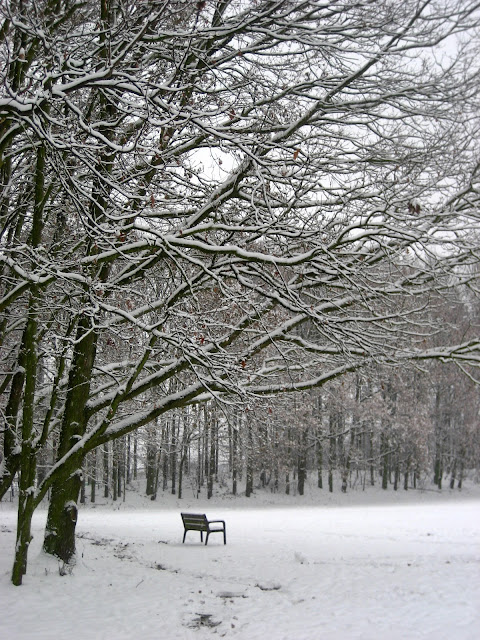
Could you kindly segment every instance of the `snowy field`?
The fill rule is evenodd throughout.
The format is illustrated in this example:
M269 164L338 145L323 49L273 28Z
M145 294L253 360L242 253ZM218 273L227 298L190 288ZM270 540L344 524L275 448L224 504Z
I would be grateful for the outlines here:
M71 573L60 577L58 563L40 552L46 513L41 510L35 515L29 570L22 587L12 587L9 581L14 547L15 505L0 502L0 637L7 640L74 638L78 640L168 640L224 637L251 640L315 640L386 639L478 640L480 636L480 490L476 486L457 493L372 491L330 495L324 491L300 497L257 495L249 500L221 498L211 501L162 497L155 503L135 494L122 503L82 507L78 527L77 564ZM227 546L219 533L211 536L207 547L200 544L198 533L189 532L184 546L180 510L206 512L209 517L227 520Z

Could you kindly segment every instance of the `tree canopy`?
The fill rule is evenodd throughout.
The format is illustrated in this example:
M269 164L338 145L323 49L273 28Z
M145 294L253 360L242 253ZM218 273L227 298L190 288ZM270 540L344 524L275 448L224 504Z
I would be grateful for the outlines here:
M13 580L18 585L26 568L31 512L52 489L45 549L69 561L73 553L79 473L85 454L152 421L169 410L215 397L227 402L246 402L252 397L311 388L375 362L389 367L432 358L457 361L464 369L478 363L478 341L475 337L453 344L442 342L430 304L465 286L476 292L478 276L478 88L477 34L480 4L472 0L338 1L190 0L4 0L1 4L0 186L1 346L4 457L0 477L1 495L20 472L19 529ZM56 460L40 483L36 481L36 457L55 433Z

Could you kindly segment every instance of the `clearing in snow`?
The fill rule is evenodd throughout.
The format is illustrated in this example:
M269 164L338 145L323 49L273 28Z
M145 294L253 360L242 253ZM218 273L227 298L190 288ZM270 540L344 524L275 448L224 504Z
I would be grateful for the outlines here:
M91 505L80 509L76 567L63 567L41 551L46 512L40 509L35 515L29 567L22 588L9 584L15 539L16 512L13 503L0 503L0 600L2 604L0 635L11 640L51 639L74 636L83 640L182 639L220 637L254 640L339 640L388 638L392 640L477 640L480 636L480 488L471 487L459 492L354 492L347 494L312 493L304 498L256 494L251 499L220 497L210 500L179 500L166 495L155 502L130 493L126 503ZM179 511L188 509L207 513L208 518L225 518L230 536L225 547L221 536L211 538L207 547L194 536L182 545L183 529Z

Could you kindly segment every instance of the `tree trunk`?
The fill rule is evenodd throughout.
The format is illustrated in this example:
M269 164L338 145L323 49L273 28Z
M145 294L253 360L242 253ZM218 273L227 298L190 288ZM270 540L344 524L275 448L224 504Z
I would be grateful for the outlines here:
M109 497L109 447L108 443L104 445L103 454L103 475L104 495L105 499Z
M370 471L370 485L373 486L375 485L375 467L373 461L374 457L373 452L374 454L373 437L373 431L369 431L369 456L371 460L369 467Z
M388 490L389 465L388 442L385 432L382 432L381 437L381 447L382 469L382 490Z
M201 488L203 484L203 457L202 448L204 439L202 434L199 436L198 443L197 466L197 499L201 491ZM198 412L198 421L200 421L200 412Z
M189 441L187 426L184 420L182 438L181 453L178 471L178 497L180 500L183 496L183 482L184 470L186 467L188 452L188 439Z
M172 495L176 495L176 484L177 462L177 452L178 436L177 432L179 429L179 425L175 415L173 413L172 418L171 438L170 453L171 461L170 459L171 475L171 491Z
M443 397L440 388L437 388L435 400L435 451L434 474L434 484L436 484L440 490L442 489L443 467L443 452L445 423L446 419L442 401Z
M435 459L434 468L434 482L438 487L441 491L442 487L443 467L443 463L441 455L437 451L437 455Z
M14 563L12 573L12 583L18 587L22 582L22 576L26 573L28 549L31 539L31 521L35 507L34 500L34 489L36 474L36 453L34 445L35 435L34 423L35 415L35 394L37 379L37 335L38 291L37 287L32 287L29 296L26 322L19 354L19 362L24 364L25 373L22 418L20 464L19 493L17 524L17 534ZM35 198L33 210L32 225L30 241L32 248L36 249L40 245L43 225L45 151L45 147L41 146L37 150L37 160L34 186Z
M80 490L80 496L79 500L80 504L85 504L86 502L86 485L85 476L85 472L82 477L82 480Z
M170 425L168 420L162 429L162 443L161 447L162 463L162 490L166 491L168 487L168 483L169 457L169 451Z
M116 454L117 478L117 493L118 497L121 497L123 492L124 462L124 438L115 441L116 447L115 446Z
M126 485L130 485L131 481L131 434L128 434L127 438L126 461L125 479Z
M12 583L16 586L20 586L27 569L27 563L28 549L32 538L31 533L31 522L35 508L32 494L27 495L22 497L22 493L20 490L19 499L17 523L17 530L15 556L11 577Z
M337 442L336 429L336 418L335 414L331 411L329 418L329 445L328 468L328 482L329 492L333 493L333 469L335 465L336 461L336 446Z
M299 495L304 496L306 475L307 457L307 429L303 428L300 435L300 444L298 460L298 470L297 487Z
M397 459L395 463L394 476L394 490L397 491L398 489L399 482L400 478L400 472L399 463Z
M25 384L23 402L20 463L18 508L17 521L17 534L14 563L12 573L12 583L17 586L22 585L22 576L26 573L28 549L31 539L31 521L34 510L34 504L33 499L36 474L36 453L32 444L34 436L35 393L37 372L36 331L37 325L35 292L32 292L29 302L28 315L23 335L21 349L21 359L25 364Z
M238 454L238 432L237 425L234 425L232 429L232 491L233 495L237 495L237 476Z
M457 487L458 489L462 489L463 478L464 470L463 460L460 465L460 469L458 477Z
M96 350L96 334L91 325L91 320L86 316L82 316L79 321L75 347L69 379L67 395L57 457L58 461L68 453L75 442L84 434L86 426L85 407L89 395L91 374ZM71 561L75 554L75 530L77 519L77 502L82 478L81 467L82 457L72 456L70 460L64 467L64 474L53 484L51 495L43 548L45 552L57 556L67 563Z
M156 467L157 463L157 452L156 443L153 439L153 435L151 432L148 437L148 441L146 447L146 463L145 467L146 481L146 495L151 497L155 492L155 481L157 473Z
M203 442L203 462L204 476L202 479L202 485L206 476L207 483L207 494L208 492L208 485L210 472L209 468L210 456L210 420L209 416L208 407L206 403L203 408L204 437Z
M251 464L250 456L247 457L246 478L246 497L250 497L253 492L253 472Z
M253 447L252 428L250 418L249 420L247 416L246 424L247 428L247 438L246 461L246 497L250 497L253 492Z
M456 473L456 459L455 459L452 466L450 481L450 489L454 489L455 485Z
M19 370L13 375L11 385L9 399L5 411L5 428L3 442L3 451L4 455L3 466L3 474L0 478L0 501L11 486L14 477L20 466L20 456L17 452L16 444L16 427L18 414L21 404L23 388L25 376L24 364L22 364L23 356L19 355Z
M118 486L119 472L116 441L113 441L112 446L112 498L115 502L118 498Z
M97 467L97 451L95 448L92 452L92 467L90 481L90 502L95 504L96 494L96 489Z
M134 438L133 457L133 481L137 480L138 466L138 454L137 437L137 433L135 433L133 437Z
M75 530L78 512L77 501L82 479L82 471L78 470L63 483L58 482L53 485L51 496L44 542L44 551L58 557L66 563L71 563L75 554Z
M212 415L211 421L210 440L210 452L208 469L207 486L207 498L210 499L213 495L213 485L216 467L216 431L217 425L216 420L216 416Z
M22 442L20 468L19 490L17 524L17 532L14 563L12 573L12 583L16 586L22 585L22 576L26 573L28 549L31 541L31 521L34 510L34 488L36 468L35 452L31 445L33 413L33 388L31 399L28 392L29 382L29 373L27 368L27 378L25 391L23 423L22 428ZM31 409L32 414L29 419L27 415Z
M323 448L322 443L320 439L321 437L321 433L318 429L316 440L316 451L317 473L317 487L321 489L323 488Z

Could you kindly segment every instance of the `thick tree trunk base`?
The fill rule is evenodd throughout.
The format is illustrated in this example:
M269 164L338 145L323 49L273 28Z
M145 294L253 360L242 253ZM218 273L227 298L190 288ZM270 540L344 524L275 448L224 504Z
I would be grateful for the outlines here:
M77 501L80 488L81 480L80 476L75 475L62 484L62 486L54 486L52 492L48 514L43 547L44 552L56 556L64 562L71 565L74 561L75 555L75 532L78 514Z
M27 570L27 559L29 546L32 538L31 533L31 522L34 510L32 498L27 498L25 502L20 501L18 511L16 548L11 580L16 587L22 584L23 575L25 575Z

